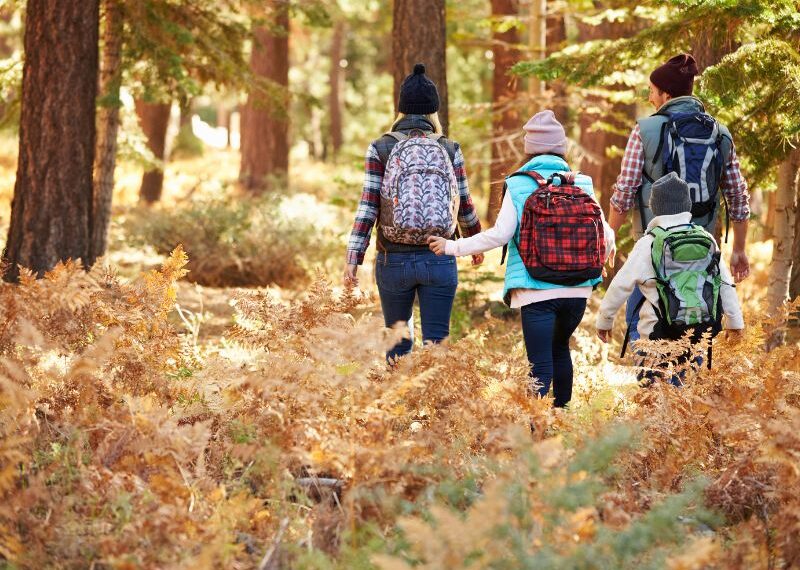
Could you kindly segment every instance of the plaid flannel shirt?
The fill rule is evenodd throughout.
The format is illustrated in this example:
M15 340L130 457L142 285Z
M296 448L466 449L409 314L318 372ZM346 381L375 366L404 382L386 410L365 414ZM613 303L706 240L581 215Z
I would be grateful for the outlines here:
M346 257L346 263L356 265L362 265L369 244L374 224L378 218L380 205L380 194L384 172L384 164L381 162L375 145L371 144L367 150L365 162L365 174L362 194L349 240ZM456 144L456 151L453 163L454 170L458 185L460 196L460 204L457 218L462 237L468 237L481 232L481 225L469 192L468 181L464 163L464 157L460 147Z
M638 123L634 128L628 140L622 161L621 171L613 187L613 194L610 201L612 206L617 212L624 214L633 207L636 194L642 183L644 164L644 148ZM731 146L731 152L721 178L721 188L728 204L730 219L735 222L746 221L750 215L748 186L741 173L739 161L734 146Z

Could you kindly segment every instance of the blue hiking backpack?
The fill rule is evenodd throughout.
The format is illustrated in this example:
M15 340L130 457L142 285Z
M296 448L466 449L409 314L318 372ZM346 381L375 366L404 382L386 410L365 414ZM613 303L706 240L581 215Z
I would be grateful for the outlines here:
M664 174L674 172L689 185L692 204L692 220L708 217L713 220L718 200L718 193L724 166L722 147L723 134L717 121L711 116L702 112L665 113L658 113L668 117L662 128L658 149L653 159L653 165L659 160L663 160Z

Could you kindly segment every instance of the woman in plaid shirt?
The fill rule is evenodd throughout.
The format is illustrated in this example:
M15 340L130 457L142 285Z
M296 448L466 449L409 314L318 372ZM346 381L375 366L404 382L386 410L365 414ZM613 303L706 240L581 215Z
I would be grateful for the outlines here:
M387 359L391 361L410 352L413 345L412 311L415 298L419 298L423 343L439 343L449 335L450 316L458 282L456 261L454 256L438 257L430 251L426 245L411 245L393 242L384 235L379 224L377 235L376 279L386 326L390 327L399 322L409 323L409 334L387 353ZM391 136L385 135L371 143L366 154L364 187L348 244L344 280L346 286L358 285L357 268L363 263L373 228L380 215L380 195L387 159L397 140ZM416 136L427 136L433 133L441 135L442 131L438 116L439 98L435 84L425 75L424 65L417 63L413 73L406 78L401 87L399 101L399 114L390 132ZM437 140L445 149L452 164L460 196L457 218L461 235L468 236L480 233L481 227L469 191L463 153L457 143L442 137ZM473 264L483 262L483 255L473 255Z

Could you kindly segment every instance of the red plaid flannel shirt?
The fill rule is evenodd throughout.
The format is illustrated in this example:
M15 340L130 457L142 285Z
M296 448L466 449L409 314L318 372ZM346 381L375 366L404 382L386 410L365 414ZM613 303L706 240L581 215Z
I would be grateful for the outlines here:
M644 164L644 148L638 123L634 128L628 140L622 161L621 171L613 187L613 194L610 201L613 208L618 212L624 214L633 207L636 193L642 183ZM748 186L741 173L739 161L733 146L722 176L721 188L727 200L731 220L737 222L749 219L750 214Z
M361 265L369 245L374 224L378 218L380 205L380 193L384 172L384 166L380 159L376 148L372 143L367 150L365 164L365 176L361 199L356 213L355 220L350 236L347 251L346 260L348 264ZM469 192L467 176L464 163L464 157L460 148L457 144L453 164L460 194L460 205L458 215L458 221L462 237L468 237L481 232L481 225Z

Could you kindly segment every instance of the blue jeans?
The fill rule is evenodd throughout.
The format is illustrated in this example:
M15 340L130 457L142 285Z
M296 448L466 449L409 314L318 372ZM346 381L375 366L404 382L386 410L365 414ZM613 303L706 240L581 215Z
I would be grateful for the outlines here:
M673 375L667 380L666 372L662 370L667 368L667 363L660 363L655 368L642 370L637 373L637 380L640 386L644 387L648 387L652 385L657 381L667 381L674 386L679 387L683 387L686 372L685 368L678 373ZM695 371L703 365L705 359L701 356L696 356L689 365ZM677 360L676 365L684 365L688 360L688 356ZM640 366L644 364L640 361Z
M450 318L458 281L456 260L454 256L438 256L429 251L405 253L390 253L378 252L375 273L383 313L386 326L390 327L399 322L409 323L409 334L387 352L387 360L391 361L410 352L414 343L412 313L415 297L419 298L422 336L424 343L437 343L449 336Z
M637 306L643 298L643 295L637 285L628 299L626 306L626 326L630 326L630 331L629 342L633 342L639 339L638 324L640 319L639 312L635 310Z
M573 368L569 346L570 338L582 319L586 308L587 300L582 298L563 298L528 304L521 308L522 329L528 358L531 366L531 377L537 380L536 389L541 397L547 396L552 382L556 407L565 407L571 398L573 379Z

